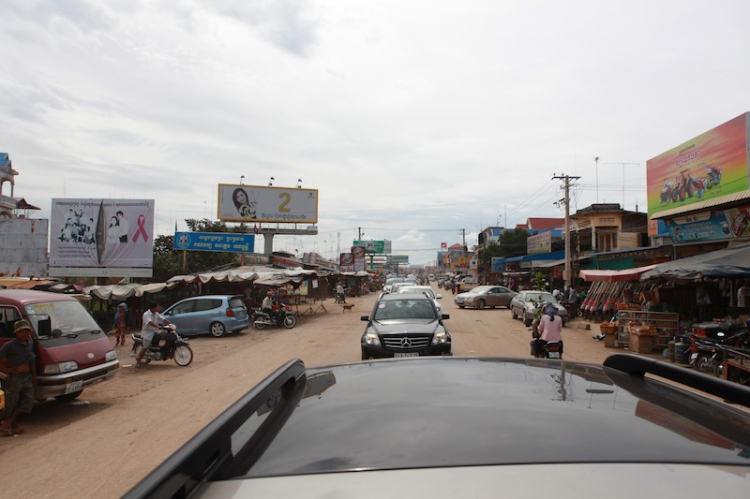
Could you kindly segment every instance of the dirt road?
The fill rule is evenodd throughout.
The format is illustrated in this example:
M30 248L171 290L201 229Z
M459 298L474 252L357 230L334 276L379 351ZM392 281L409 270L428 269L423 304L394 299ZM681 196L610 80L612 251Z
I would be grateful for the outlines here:
M153 363L144 369L134 370L128 347L117 347L122 368L114 380L87 389L78 401L71 403L49 402L37 405L32 415L21 422L26 430L25 434L0 439L0 456L4 467L3 493L4 497L91 497L104 498L121 496L198 431L257 383L287 360L300 357L309 367L360 360L359 340L365 325L359 317L370 313L376 294L347 300L355 305L351 312L345 312L331 300L324 302L328 311L305 316L302 323L293 329L249 330L223 338L203 337L189 339L196 356L190 367L182 368L173 363ZM452 293L440 290L442 307L451 317L446 324L453 337L453 351L455 356L496 356L529 357L530 332L520 321L514 321L506 309L460 310L454 305ZM566 360L600 363L613 351L591 337L599 331L587 331L574 322L563 330Z

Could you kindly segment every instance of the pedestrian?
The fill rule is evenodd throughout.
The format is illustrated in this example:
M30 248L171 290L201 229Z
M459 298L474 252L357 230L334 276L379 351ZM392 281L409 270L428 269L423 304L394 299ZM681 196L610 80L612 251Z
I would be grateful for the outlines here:
M745 280L742 286L738 289L737 294L737 307L743 308L747 306L750 302L747 298L750 294L750 280Z
M162 336L161 332L162 324L170 324L172 323L158 312L158 303L152 302L142 316L142 327L141 331L142 347L137 356L135 367L138 368L142 367L141 361L147 351L152 345L156 345L161 340Z
M346 303L345 298L345 290L341 282L338 282L336 288L336 292L339 298L338 298L341 303Z
M127 323L127 307L126 303L122 302L118 304L117 310L114 317L114 323L116 334L116 342L115 346L121 345L124 346L125 342Z
M559 342L560 346L560 354L562 359L563 345L561 333L563 325L562 318L557 315L557 308L552 304L547 304L544 309L544 314L541 318L538 326L539 338L532 340L533 355L538 358L543 357L543 350L546 343L553 341Z
M32 330L28 321L19 319L14 325L14 331L15 339L7 342L0 348L0 359L7 359L0 369L6 376L4 387L6 397L6 405L4 412L5 417L0 423L0 436L12 436L23 432L16 422L17 418L22 414L29 414L33 407L35 398L34 392L37 381L36 375L34 346L31 338Z

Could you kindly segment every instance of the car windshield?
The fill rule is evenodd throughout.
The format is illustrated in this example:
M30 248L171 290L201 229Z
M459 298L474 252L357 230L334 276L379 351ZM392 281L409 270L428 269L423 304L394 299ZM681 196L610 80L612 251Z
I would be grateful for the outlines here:
M466 292L471 293L478 293L476 294L484 293L491 289L493 287L491 286L479 286L477 287L472 289Z
M402 299L394 300L385 300L381 301L375 311L374 320L378 321L400 319L409 319L432 320L437 319L436 314L431 302L424 298L418 299L406 296Z
M25 306L26 313L31 321L33 327L40 339L44 339L65 337L72 338L83 333L100 333L101 329L84 307L77 301L50 301L48 302L30 303Z

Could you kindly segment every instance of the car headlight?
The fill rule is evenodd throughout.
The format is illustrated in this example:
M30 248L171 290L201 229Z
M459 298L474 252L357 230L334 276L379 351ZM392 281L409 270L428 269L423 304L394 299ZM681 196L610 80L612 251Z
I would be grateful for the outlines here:
M105 356L105 361L113 361L117 360L117 356L115 350L110 350L112 351L107 352Z
M68 361L55 364L49 364L44 367L44 374L59 374L74 371L78 369L78 364L74 361Z
M365 345L376 346L380 346L381 344L380 340L377 334L371 333L365 333L362 338L362 344Z
M432 345L436 345L449 343L450 341L450 337L447 332L437 332L433 337L432 341Z

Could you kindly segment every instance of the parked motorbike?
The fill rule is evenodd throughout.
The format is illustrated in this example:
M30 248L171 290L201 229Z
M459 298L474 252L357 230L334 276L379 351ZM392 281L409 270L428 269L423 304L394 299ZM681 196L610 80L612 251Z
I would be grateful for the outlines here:
M193 361L193 353L187 342L177 334L175 325L171 324L161 328L166 331L165 337L158 341L156 345L152 344L146 352L144 357L139 361L143 364L147 364L152 361L165 361L173 358L176 364L183 367L187 366ZM142 338L140 333L132 333L133 345L131 351L131 356L136 356L142 347Z
M270 314L266 313L262 308L254 308L253 321L254 328L263 329L268 326L284 327L288 329L293 329L298 321L287 305L283 307L277 310L272 310Z
M743 349L750 346L750 331L746 328L734 334L728 336L723 332L718 332L716 338L712 338L696 336L690 336L688 339L691 351L690 360L691 366L701 372L707 372L712 373L718 377L723 377L724 365L724 351L726 347L731 347Z

